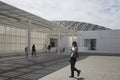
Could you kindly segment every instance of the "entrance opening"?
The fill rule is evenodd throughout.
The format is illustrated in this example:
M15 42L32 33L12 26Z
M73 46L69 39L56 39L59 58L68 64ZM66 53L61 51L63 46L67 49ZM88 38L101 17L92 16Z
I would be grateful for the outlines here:
M50 43L51 47L57 47L57 39L53 38L50 38Z
M57 52L57 39L53 38L50 38L50 40L51 50L49 51L53 52Z
M84 46L89 48L87 49L89 50L96 50L96 39L85 39L84 42Z

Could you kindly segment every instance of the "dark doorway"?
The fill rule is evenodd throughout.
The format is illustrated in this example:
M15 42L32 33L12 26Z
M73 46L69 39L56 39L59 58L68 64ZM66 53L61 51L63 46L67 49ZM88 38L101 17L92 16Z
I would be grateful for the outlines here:
M57 47L57 40L58 39L52 38L51 37L50 42L51 47Z
M89 50L96 50L96 39L85 39L84 42L84 46L89 48L87 49Z
M91 44L91 50L96 50L96 39L92 39L90 40Z

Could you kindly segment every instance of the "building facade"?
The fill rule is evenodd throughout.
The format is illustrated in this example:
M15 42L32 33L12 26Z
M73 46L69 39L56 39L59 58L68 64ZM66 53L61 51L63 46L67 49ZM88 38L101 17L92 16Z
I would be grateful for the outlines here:
M85 49L80 51L84 51L87 52L85 51L91 52L89 51L98 52L106 52L110 53L108 52L113 53L120 53L120 30L102 30L98 31L85 31L81 32L82 36L80 39L80 47L82 47Z

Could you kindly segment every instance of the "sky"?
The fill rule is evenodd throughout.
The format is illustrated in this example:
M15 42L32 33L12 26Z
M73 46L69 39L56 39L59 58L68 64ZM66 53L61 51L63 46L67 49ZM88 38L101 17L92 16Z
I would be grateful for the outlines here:
M0 0L1 1L5 2L19 8L34 14L50 21L57 20L61 20L76 21L85 22L95 24L109 28L114 29L120 29L120 0Z

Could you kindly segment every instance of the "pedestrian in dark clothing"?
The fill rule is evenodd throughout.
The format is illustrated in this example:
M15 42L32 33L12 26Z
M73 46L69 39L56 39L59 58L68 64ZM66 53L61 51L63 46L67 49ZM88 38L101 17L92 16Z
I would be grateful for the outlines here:
M27 57L28 55L27 46L26 48L25 46L25 51Z
M36 56L36 49L34 44L32 47L32 56Z
M76 60L78 56L78 51L77 42L75 40L72 44L71 55L70 59L71 67L71 74L70 78L73 78L74 76L74 71L78 72L77 73L77 77L78 75L79 77L81 70L79 70L76 68L75 67Z
M48 48L48 52L50 52L51 46L49 44L47 50Z

